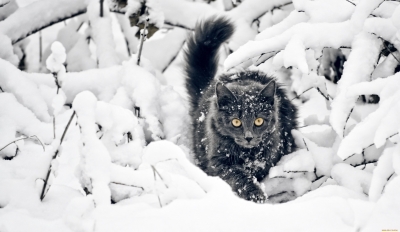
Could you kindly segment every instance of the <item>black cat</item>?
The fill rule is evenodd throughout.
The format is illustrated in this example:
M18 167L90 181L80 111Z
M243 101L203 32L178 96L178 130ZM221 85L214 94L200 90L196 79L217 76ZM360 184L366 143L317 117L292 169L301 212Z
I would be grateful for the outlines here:
M256 71L245 71L232 74L222 74L215 80L218 62L218 51L221 44L229 39L233 33L235 27L224 17L212 17L196 26L194 33L188 40L188 46L185 54L187 79L186 84L191 101L190 112L193 126L192 141L196 164L208 174L214 176L218 176L225 180L241 198L258 202L264 202L266 198L259 185L259 181L263 180L268 173L270 168L276 164L282 156L291 152L295 149L294 139L291 134L291 130L297 127L296 117L297 109L287 98L285 92L274 79Z

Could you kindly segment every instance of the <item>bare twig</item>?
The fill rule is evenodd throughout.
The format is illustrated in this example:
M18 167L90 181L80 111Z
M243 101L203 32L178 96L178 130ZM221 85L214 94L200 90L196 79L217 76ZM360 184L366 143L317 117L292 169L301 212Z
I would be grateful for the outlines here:
M147 29L149 20L147 8L146 11L146 15L148 16L146 16L144 28L142 29L142 33L140 33L141 38L140 43L140 44L137 60L137 65L140 65L141 53L142 53L143 45L144 42L147 36Z
M55 73L52 73L54 77L56 86L57 86L57 95L59 92L59 90L61 87L58 81L58 73L54 72Z
M55 139L56 138L56 134L55 123L55 116L53 116L53 138Z
M385 47L390 53L399 64L400 64L400 60L393 54L390 48L389 49L385 43L385 41L383 41L383 44Z
M343 139L345 136L345 132L347 123L355 107L356 106L352 107L352 108L349 113L344 125L343 132ZM360 96L359 96L356 101L357 102L359 100Z
M162 208L162 205L161 200L158 193L157 189L155 189L157 197L159 202L160 208ZM153 166L152 164L151 166L153 171L154 177L154 181L156 181L156 172L154 167Z
M362 163L351 165L353 164L349 164L354 167L358 167L363 165L372 164L370 163L375 163L379 160L374 160L366 161L365 158L364 158ZM365 170L365 167L364 168Z
M357 5L355 3L350 1L351 0L346 0L346 1L356 7ZM376 15L372 14L370 14L370 16L377 17Z
M151 167L153 170L160 178L163 182L166 188L169 188L167 184L165 183L163 178L157 170L152 164Z
M332 99L333 98L329 96L329 93L326 97L319 88L318 86L316 89L328 102L331 98Z
M0 7L2 7L8 4L9 2L10 1L6 2L2 3L4 4L0 4Z
M165 21L164 24L167 25L175 27L178 27L186 30L193 31L195 30L192 28L190 28L180 24L174 23L167 21Z
M42 49L42 33L43 32L39 31L39 63L42 63L43 56Z
M398 132L394 134L393 134L386 138L386 140L387 140L393 137L394 136L398 135L400 133ZM364 151L364 150L376 144L373 143L364 148L363 149L362 154ZM355 155L357 154L355 153L351 155L345 159L343 160L345 161L354 156ZM364 164L361 163L360 165L356 164L357 165L351 165L354 166L359 166Z
M293 2L289 2L284 4L283 4L276 6L275 6L271 9L261 13L259 16L255 17L256 18L252 21L253 23L258 20L267 13L270 12L271 12L277 9L281 9L282 7L287 6L293 4Z
M125 184L116 182L109 182L112 184L121 185L129 187L139 188L143 190L144 192L144 188L140 186L132 185Z
M76 113L75 111L74 111L69 120L64 131L60 140L60 142L59 146L56 151L54 155L53 156L51 161L52 161L56 158L58 154L62 143L64 139L70 125ZM47 185L48 181L51 171L51 163L50 161L50 166L47 173L44 183L44 184L41 194L40 198L42 202L45 196L45 192Z
M170 61L162 71L163 74L166 70L173 62L175 60L182 49L185 43L185 41L184 41L181 46L178 50L175 56L173 57L172 58Z
M293 100L298 98L303 94L307 92L312 89L314 88L312 87L302 92L301 94L297 95L295 95L297 96L292 99L289 101L293 101Z
M387 183L383 186L381 194L383 194L384 191L387 185ZM387 179L387 181L389 181L391 177L396 173L394 171Z
M309 151L307 144L305 141L305 139L303 137L303 141L305 145L307 151Z
M45 151L45 147L43 143L41 141L36 135L31 135L33 136L28 136L17 139L9 143L2 148L0 150L1 151L10 145L17 142L18 141L26 139L31 139L33 138L39 142L42 146L44 151Z
M103 11L105 11L103 9L104 5L103 7L104 3L104 0L100 0L100 17L103 17L104 15Z

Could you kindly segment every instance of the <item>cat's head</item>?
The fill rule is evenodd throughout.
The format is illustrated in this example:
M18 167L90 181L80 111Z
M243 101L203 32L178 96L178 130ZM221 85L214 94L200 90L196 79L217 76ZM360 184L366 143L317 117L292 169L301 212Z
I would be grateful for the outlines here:
M244 85L237 83L229 83L226 86L219 82L216 86L217 112L217 122L219 131L223 135L231 138L240 146L246 148L252 148L258 146L266 135L273 132L276 120L275 115L275 109L274 104L276 104L275 99L276 83L272 80L266 86L258 83L252 83Z

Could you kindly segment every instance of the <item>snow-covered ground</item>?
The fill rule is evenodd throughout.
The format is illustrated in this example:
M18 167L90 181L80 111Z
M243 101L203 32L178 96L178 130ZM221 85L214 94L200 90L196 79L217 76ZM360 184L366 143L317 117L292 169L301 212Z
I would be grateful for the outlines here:
M76 1L56 0L0 0L0 232L39 231L336 231L400 231L400 103L400 5L399 1L365 0L350 1L346 0L246 0L236 6L229 0L204 1L200 0L148 0L149 24L161 29L144 43L139 65L137 65L140 41L135 35L138 31L121 12L136 12L140 7L140 0L129 0L127 8L108 10L113 1L105 1L101 15L99 0ZM298 150L283 157L261 184L269 200L265 205L239 199L221 178L208 176L193 164L189 141L190 125L183 71L183 50L186 38L197 21L212 14L224 15L235 22L236 31L231 41L220 50L220 71L233 72L244 68L260 70L274 76L288 88L290 98L299 108L300 129L292 131Z

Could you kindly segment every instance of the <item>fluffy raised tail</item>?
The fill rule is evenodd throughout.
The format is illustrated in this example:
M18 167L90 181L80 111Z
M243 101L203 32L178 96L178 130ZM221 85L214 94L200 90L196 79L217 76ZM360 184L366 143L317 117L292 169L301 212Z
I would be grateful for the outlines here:
M191 99L192 106L197 106L201 93L210 83L213 79L217 71L219 58L218 53L220 46L231 37L234 31L234 26L226 17L216 17L214 16L196 25L194 33L188 38L187 45L187 49L185 53L186 66L185 69L187 77L186 86Z

